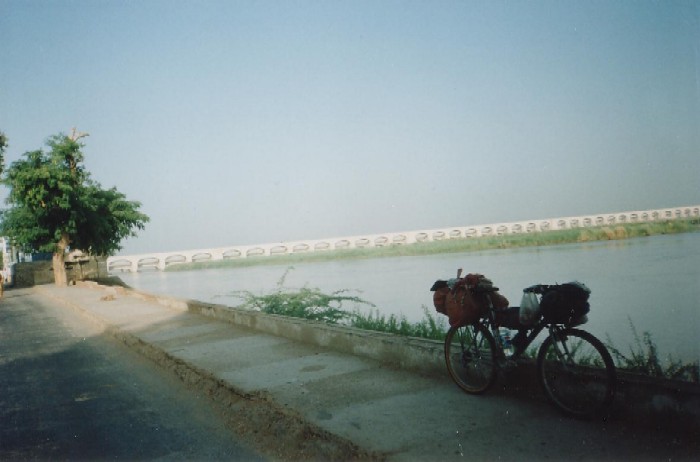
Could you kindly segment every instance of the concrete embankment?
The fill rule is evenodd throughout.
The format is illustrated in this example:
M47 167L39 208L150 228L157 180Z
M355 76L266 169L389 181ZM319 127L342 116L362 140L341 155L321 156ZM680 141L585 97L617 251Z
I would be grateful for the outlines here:
M699 428L700 393L697 386L622 376L614 415L605 422L583 422L564 417L547 403L535 380L532 365L525 364L499 381L498 386L481 397L464 394L451 382L445 370L441 342L410 339L270 315L223 306L150 295L117 287L104 287L89 283L67 288L42 287L38 290L104 324L109 332L169 368L194 388L205 388L208 394L236 408L235 418L259 424L237 423L247 432L267 445L282 444L293 458L344 459L447 460L465 457L480 459L607 459L694 458L700 452L693 432Z
M257 312L228 306L159 296L133 291L134 296L153 301L263 332L357 356L373 359L394 367L422 374L444 377L446 373L442 342L416 338L407 338L384 333L367 331ZM700 428L700 385L687 382L655 378L618 371L618 390L615 406L616 412L632 419L654 421L661 418ZM522 370L509 373L509 379L522 388L539 388L532 362L525 360L521 362Z

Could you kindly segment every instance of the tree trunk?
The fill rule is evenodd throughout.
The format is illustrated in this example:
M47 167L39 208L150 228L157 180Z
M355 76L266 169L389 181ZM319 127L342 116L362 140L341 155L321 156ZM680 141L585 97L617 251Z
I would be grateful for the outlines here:
M70 242L70 240L67 234L62 234L60 241L59 241L57 250L53 255L52 263L54 274L55 286L67 286L67 275L65 265L65 252Z

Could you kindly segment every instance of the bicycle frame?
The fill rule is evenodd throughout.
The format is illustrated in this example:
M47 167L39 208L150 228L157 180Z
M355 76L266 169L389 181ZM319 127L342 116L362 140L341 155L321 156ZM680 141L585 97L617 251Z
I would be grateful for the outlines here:
M521 356L533 342L542 331L548 328L549 332L549 336L554 336L566 327L555 324L546 323L543 319L539 319L533 326L528 326L527 329L526 339L520 348L516 346L511 358L515 359ZM489 330L496 341L496 349L504 356L503 348L501 344L498 329L498 324L496 321L496 312L490 297L489 292L485 292L486 297L489 309L487 318L479 320L478 322L484 324Z

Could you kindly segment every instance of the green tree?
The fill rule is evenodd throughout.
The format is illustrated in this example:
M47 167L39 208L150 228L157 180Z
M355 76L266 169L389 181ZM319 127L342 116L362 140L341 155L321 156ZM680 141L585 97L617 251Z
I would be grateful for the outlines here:
M10 208L2 212L0 231L25 251L49 252L53 254L53 267L56 285L66 285L65 257L68 249L79 249L91 255L108 255L120 249L120 243L124 238L136 235L136 231L143 229L149 218L139 211L141 203L127 200L125 196L114 188L105 190L96 182L92 180L83 165L82 144L77 140L86 134L76 136L75 131L71 137L61 134L51 137L47 142L50 151L37 150L25 153L21 159L12 163L8 168L2 181L10 190L7 201Z

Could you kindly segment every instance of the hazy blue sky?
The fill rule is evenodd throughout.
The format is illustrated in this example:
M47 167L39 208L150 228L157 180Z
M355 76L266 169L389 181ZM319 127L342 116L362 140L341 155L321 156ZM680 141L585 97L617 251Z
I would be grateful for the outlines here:
M115 186L133 200L139 200L152 221L138 238L125 241L123 254L260 243L686 205L700 204L700 3L696 1L355 1L52 1L0 0L0 127L10 139L7 163L43 145L47 137L76 127L91 134L85 141L86 166L104 187Z

